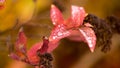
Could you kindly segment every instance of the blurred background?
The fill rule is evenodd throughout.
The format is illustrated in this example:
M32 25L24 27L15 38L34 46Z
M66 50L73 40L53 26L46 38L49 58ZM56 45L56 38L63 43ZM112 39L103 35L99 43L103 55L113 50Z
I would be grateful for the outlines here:
M116 17L120 18L120 0L2 0L5 2L3 2L0 0L0 67L3 68L33 68L33 67L25 63L17 61L14 60L9 57L8 58L9 51L7 46L6 43L10 41L8 41L9 35L11 38L10 42L13 44L15 42L19 28L22 26L24 27L24 31L27 37L28 37L28 41L27 46L28 44L28 49L35 43L41 41L42 37L45 36L49 36L51 30L53 26L51 21L50 18L50 8L51 4L55 4L62 12L65 18L68 18L70 15L70 9L71 5L83 6L85 9L87 13L91 13L96 15L101 18L105 18L106 16L113 15L118 16ZM100 48L96 47L95 52L93 53L91 53L88 47L85 43L79 42L69 41L71 40L65 39L61 40L61 42L59 46L53 52L54 58L55 58L53 63L54 67L55 68L120 68L120 57L120 35L118 34L114 34L112 41L111 49L109 52L105 53L101 52Z

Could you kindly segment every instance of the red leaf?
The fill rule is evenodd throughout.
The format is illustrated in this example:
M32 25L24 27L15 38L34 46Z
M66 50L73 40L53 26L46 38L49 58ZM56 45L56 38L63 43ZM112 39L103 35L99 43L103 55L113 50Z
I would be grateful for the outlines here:
M56 47L57 49L58 44L59 46L59 41L50 41L48 45L48 50L47 51L48 53L52 52Z
M33 64L38 64L39 62L39 58L37 54L37 52L40 48L41 49L43 42L38 42L40 43L37 43L30 48L27 53L28 58L30 63Z
M19 32L18 38L15 44L16 51L23 53L26 53L26 50L27 38L23 31L23 28L21 28Z
M71 34L71 35L66 38L68 38L73 41L79 41L77 42L85 40L83 36L81 36L81 34L79 30L70 30Z
M85 15L85 11L83 7L72 6L71 10L72 12L72 17L71 15L72 19L72 22L70 22L74 25L73 26L77 27L83 24L83 22Z
M71 35L67 37L71 40L76 41L83 41L88 44L89 48L90 48L91 52L93 52L96 44L96 37L94 32L91 28L87 27L82 27L78 30L73 30L69 31L71 32Z
M65 25L61 24L59 25L58 25L54 27L49 38L49 45L48 52L51 52L52 51L58 46L59 42L61 39L66 37L70 35L70 34L69 30L68 32Z
M30 63L34 65L38 64L40 59L38 56L38 53L43 54L47 52L48 48L49 40L45 37L43 37L43 41L38 43L37 43L31 47L32 48L28 51L27 55Z
M51 8L50 15L53 25L62 24L63 24L64 19L63 18L62 14L58 8L54 5L51 5Z
M38 53L43 54L47 52L48 48L49 41L47 37L43 37L43 44L41 48L36 52L40 52Z
M81 34L81 36L83 36L85 40L82 40L87 43L92 53L93 51L94 53L94 49L96 44L96 36L94 32L91 28L87 27L81 27L79 30Z
M61 24L56 26L53 28L53 29L49 38L50 41L55 41L53 42L58 41L61 39L70 35L70 34L69 30L68 32L65 25Z

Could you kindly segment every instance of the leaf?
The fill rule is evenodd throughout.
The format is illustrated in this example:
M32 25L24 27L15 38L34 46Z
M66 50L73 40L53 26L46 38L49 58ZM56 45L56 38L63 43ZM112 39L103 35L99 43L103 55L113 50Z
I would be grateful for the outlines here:
M71 8L72 16L71 15L72 19L72 22L70 22L74 25L73 26L77 27L83 24L83 22L85 15L85 11L83 7L72 6Z
M39 52L41 54L43 54L47 52L49 41L47 37L43 37L43 43L42 47L38 50L36 51Z
M49 45L48 52L51 52L52 51L58 46L59 42L61 39L66 37L70 35L70 34L69 30L68 32L65 25L61 24L60 25L56 25L51 32L51 34L49 38Z
M37 43L31 47L31 48L27 53L28 58L31 64L35 65L39 63L40 58L39 57L39 53L41 55L47 52L48 48L49 41L47 37L43 37L43 41Z
M23 28L21 28L19 32L18 38L15 44L15 48L17 52L18 51L25 54L26 52L26 50L27 38L23 31Z
M58 47L56 46L58 46L60 41L50 41L48 45L48 49L47 52L50 53L56 48Z
M37 54L37 52L40 48L41 49L43 42L39 42L35 44L28 50L27 54L28 58L28 59L31 64L35 65L39 63L39 58Z
M64 19L63 18L61 11L54 5L51 5L51 8L50 15L53 25L63 24Z
M66 25L61 24L56 26L53 28L53 29L49 38L50 41L55 41L53 42L58 41L61 39L70 35L70 32L68 31L67 30L65 26Z
M94 32L91 28L87 27L81 27L79 30L81 34L81 36L85 39L83 41L87 43L92 53L93 51L94 53L94 49L96 44L96 36Z
M81 41L85 40L83 36L81 36L81 34L79 30L71 30L70 29L71 35L67 37L69 40L76 41L80 42Z

